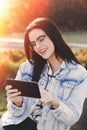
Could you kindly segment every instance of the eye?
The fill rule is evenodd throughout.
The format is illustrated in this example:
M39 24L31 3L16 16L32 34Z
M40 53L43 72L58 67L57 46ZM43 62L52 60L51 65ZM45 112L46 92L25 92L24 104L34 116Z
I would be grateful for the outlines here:
M45 35L44 35L40 37L39 36L38 41L40 41L40 42L44 41L45 37Z

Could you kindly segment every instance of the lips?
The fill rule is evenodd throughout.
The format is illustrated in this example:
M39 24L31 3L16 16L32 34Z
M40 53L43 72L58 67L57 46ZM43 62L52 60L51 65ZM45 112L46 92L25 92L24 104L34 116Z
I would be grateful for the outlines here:
M45 52L46 54L47 49L41 49L39 52L42 56Z

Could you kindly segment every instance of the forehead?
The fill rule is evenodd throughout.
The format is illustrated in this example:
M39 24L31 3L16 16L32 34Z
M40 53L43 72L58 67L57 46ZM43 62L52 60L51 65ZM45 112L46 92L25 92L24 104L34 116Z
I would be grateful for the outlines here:
M32 41L37 39L40 35L46 35L46 33L41 29L34 29L30 31L28 35L30 40L32 40Z

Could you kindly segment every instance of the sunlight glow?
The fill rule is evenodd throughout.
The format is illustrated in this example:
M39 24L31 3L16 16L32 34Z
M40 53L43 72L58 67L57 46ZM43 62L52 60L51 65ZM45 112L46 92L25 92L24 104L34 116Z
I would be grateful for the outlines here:
M7 8L9 5L8 0L0 0L0 9L3 8Z
M8 13L9 1L7 0L0 0L0 18L2 18L6 17L7 13Z

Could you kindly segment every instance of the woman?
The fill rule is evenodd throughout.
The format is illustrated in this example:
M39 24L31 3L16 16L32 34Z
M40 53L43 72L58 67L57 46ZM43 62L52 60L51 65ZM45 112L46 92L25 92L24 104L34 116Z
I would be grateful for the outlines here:
M24 97L20 96L21 92L19 92L15 89L11 89L11 86L6 86L6 88L8 103L7 108L8 106L8 111L3 115L2 120L2 124L4 129L6 130L10 130L11 126L13 127L15 123L16 124L14 130L18 126L23 126L21 125L25 126L24 128L20 128L24 130L28 130L30 128L25 128L26 126L22 121L27 122L31 122L27 120L31 120L33 124L34 128L32 129L43 130L69 130L72 125L78 121L81 115L83 109L83 105L87 91L87 73L86 69L82 66L80 64L69 47L64 40L57 26L54 22L53 22L47 18L37 18L28 26L25 32L24 44L26 55L26 56L28 60L21 65L19 69L17 74L16 79L29 81L30 80L38 82L41 94L41 98L39 99ZM18 128L18 130L21 129L18 127ZM27 123L30 124L32 123Z

